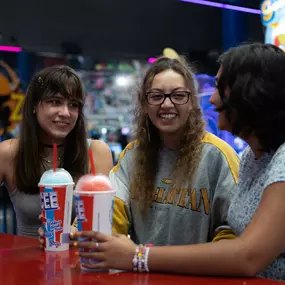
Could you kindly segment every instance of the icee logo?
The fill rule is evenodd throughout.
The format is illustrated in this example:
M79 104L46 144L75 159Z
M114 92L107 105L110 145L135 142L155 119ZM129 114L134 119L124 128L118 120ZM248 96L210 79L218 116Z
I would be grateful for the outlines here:
M46 211L51 210L55 210L59 209L58 201L58 197L56 192L42 192L41 194L40 192L41 198L41 205L42 209Z
M86 221L85 213L84 204L83 200L79 199L76 199L76 209L78 220L79 222L83 222Z
M51 238L51 236L52 236L54 232L58 232L63 230L62 226L60 225L62 225L62 221L61 220L53 221L52 221L48 219L47 222L47 228L48 228L50 232L50 236L47 234L45 235L49 238Z

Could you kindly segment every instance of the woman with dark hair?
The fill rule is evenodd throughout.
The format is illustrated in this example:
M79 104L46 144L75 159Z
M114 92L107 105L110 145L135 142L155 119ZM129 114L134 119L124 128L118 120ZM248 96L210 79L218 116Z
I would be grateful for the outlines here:
M131 238L135 243L142 244L152 243L158 246L179 245L185 245L203 243L228 238L234 238L227 224L227 213L231 198L235 192L239 160L235 152L228 144L204 130L204 124L194 83L194 75L192 70L182 58L174 59L163 57L158 59L147 72L138 91L138 101L136 105L136 141L130 143L122 153L118 165L114 167L110 174L111 179L116 190L113 224L113 232L126 235L130 234ZM118 264L110 264L107 256L107 262L100 263L95 266L120 266L120 260L124 268L126 264L121 260L120 255L115 255L118 260ZM103 252L104 243L98 243L100 252L104 256L109 252ZM131 251L134 242L129 241ZM87 245L79 243L80 248Z
M256 276L275 279L285 280L285 178L285 82L284 78L285 70L285 53L280 49L270 44L250 44L231 49L220 58L221 65L216 78L217 84L216 90L210 100L219 113L219 128L239 136L247 142L249 146L243 154L240 167L238 188L235 192L230 205L227 217L227 221L237 238L230 240L221 240L216 243L176 246L141 246L137 247L131 240L122 235L108 236L98 233L87 232L80 235L94 237L98 242L92 245L100 251L92 254L79 252L81 256L91 256L101 262L91 266L95 268L114 268L141 271L168 272L185 274L230 276ZM218 167L215 160L209 158L207 162L210 168ZM173 227L173 216L167 220L169 227ZM87 245L79 243L79 248ZM186 224L181 224L185 230ZM159 222L156 229L160 228ZM145 233L149 236L150 232Z
M0 182L5 182L17 217L18 234L30 237L38 237L38 230L41 225L39 218L41 210L38 183L43 172L48 169L52 168L53 158L53 144L56 143L58 147L58 158L57 165L66 169L72 176L75 181L89 171L88 158L88 147L92 148L97 171L108 175L112 165L112 156L107 145L99 141L87 141L83 110L84 96L83 84L72 68L65 66L59 67L49 67L36 74L29 85L23 108L23 118L19 139L12 139L0 143Z

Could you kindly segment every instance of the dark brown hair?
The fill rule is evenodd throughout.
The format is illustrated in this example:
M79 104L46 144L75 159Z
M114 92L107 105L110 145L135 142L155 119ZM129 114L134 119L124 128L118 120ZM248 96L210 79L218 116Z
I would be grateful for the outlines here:
M225 110L227 118L231 125L233 134L243 137L253 135L257 137L263 151L269 152L277 150L285 141L285 131L283 130L285 123L285 86L284 82L285 66L285 54L283 50L271 44L254 43L252 44L245 44L231 49L222 55L219 59L222 68L222 72L218 82L218 88L223 104L219 111ZM227 87L229 90L229 96L225 96L225 91Z
M39 133L40 127L33 111L36 106L41 102L59 93L68 99L76 100L79 106L79 115L75 127L68 135L65 140L64 147L63 167L70 173L75 181L87 172L88 168L88 163L86 129L84 120L83 107L85 97L82 82L73 69L67 66L53 66L42 70L34 76L28 88L23 108L23 119L21 127L18 152L16 156L15 171L15 182L19 191L31 194L35 194L39 192L37 185L40 179L41 173L41 154L43 147L39 139Z
M202 117L202 112L200 108L194 85L194 75L191 68L183 58L177 59L172 59L165 57L159 57L147 72L138 91L138 101L136 111L136 137L139 143L135 153L134 166L134 174L131 185L132 197L139 201L140 208L144 213L151 201L154 185L159 165L158 152L161 145L159 133L158 129L154 126L144 111L144 107L146 103L145 95L153 80L156 75L166 70L170 69L182 75L185 81L186 86L191 92L190 99L192 103L192 107L188 119L185 123L184 129L184 136L182 139L182 145L176 165L173 174L174 182L174 186L181 187L183 183L191 183L193 175L200 161L202 146L201 140L204 133L204 123Z

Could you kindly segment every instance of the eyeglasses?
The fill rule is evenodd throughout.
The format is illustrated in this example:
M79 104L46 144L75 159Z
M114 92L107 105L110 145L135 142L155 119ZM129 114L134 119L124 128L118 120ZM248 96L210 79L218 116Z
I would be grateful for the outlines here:
M181 105L185 104L189 101L189 97L191 93L192 92L186 91L177 91L167 94L161 92L155 91L149 91L151 92L147 92L145 96L146 96L147 103L150 105L159 105L163 104L167 97L168 98L169 98L173 105Z

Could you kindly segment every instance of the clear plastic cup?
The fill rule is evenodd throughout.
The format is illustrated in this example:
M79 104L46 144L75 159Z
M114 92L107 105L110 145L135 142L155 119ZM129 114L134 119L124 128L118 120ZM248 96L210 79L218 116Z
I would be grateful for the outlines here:
M46 171L42 176L39 183L41 200L42 216L42 222L45 235L45 241L44 246L46 251L63 251L69 249L69 237L71 221L73 194L74 183L70 174L62 168L60 168L55 171L51 170Z
M77 214L78 226L78 231L92 231L101 232L108 235L112 235L112 226L114 203L115 190L113 188L109 178L103 175L86 175L81 177L77 184L74 192L75 196L76 210ZM93 264L97 262L96 260L88 258L80 258L80 264ZM82 269L86 271L99 271L92 269L88 269L81 266ZM88 239L80 236L80 241L88 241ZM85 249L86 252L94 252L94 249Z

